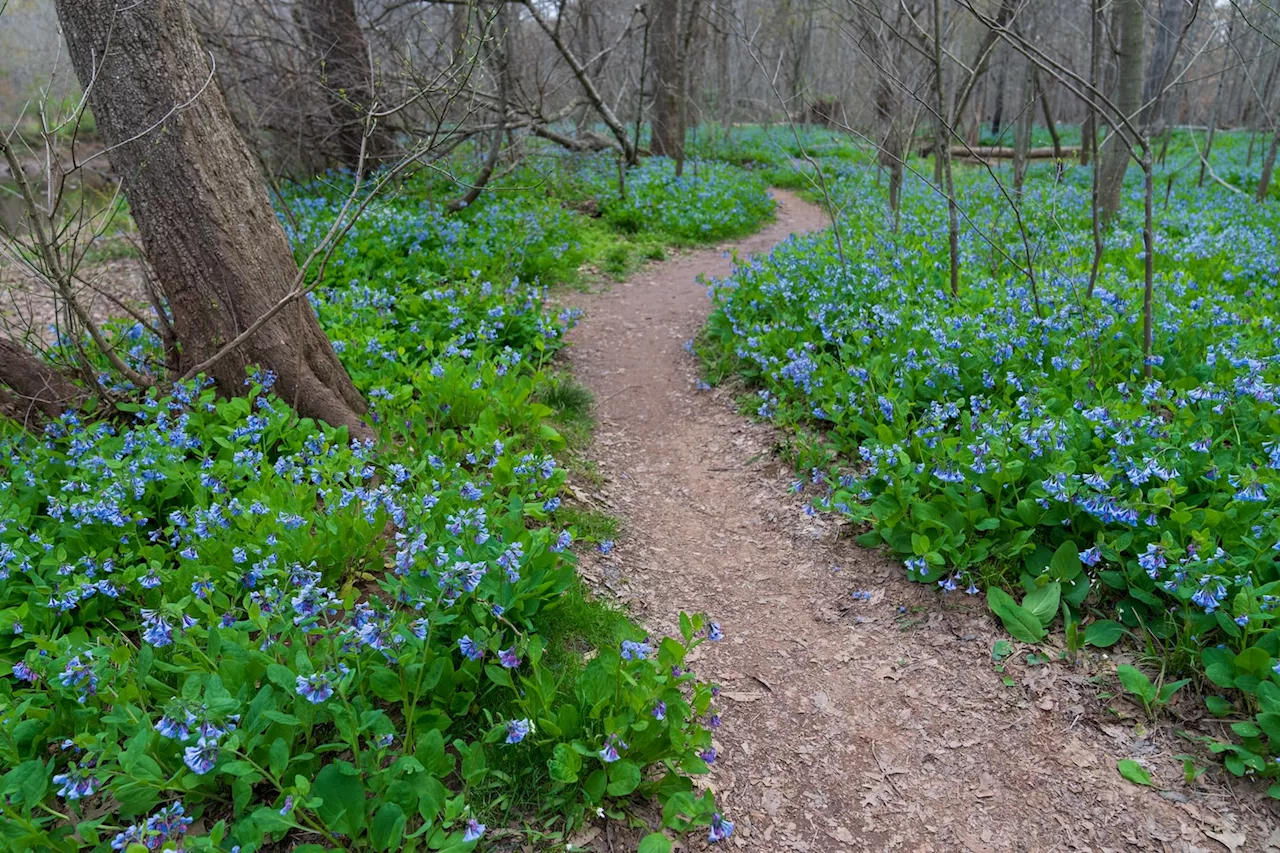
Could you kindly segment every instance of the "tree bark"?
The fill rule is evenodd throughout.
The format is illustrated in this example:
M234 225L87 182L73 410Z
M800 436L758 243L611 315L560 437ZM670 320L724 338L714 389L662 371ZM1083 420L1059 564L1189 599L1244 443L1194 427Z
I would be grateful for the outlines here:
M1013 185L1016 194L1021 197L1030 152L1038 92L1034 67L1033 63L1027 62L1021 89L1022 96L1019 100L1022 105L1014 124Z
M183 2L143 0L121 7L93 0L57 0L57 11L73 63L125 191L147 257L171 309L184 367L203 363L281 301L299 274L290 247L271 207L259 167L236 130ZM360 415L367 409L305 299L288 306L208 369L221 393L241 393L250 364L275 371L277 392L301 414L349 428L355 437L372 436Z
M30 426L40 419L55 420L62 412L83 402L87 395L66 377L15 342L0 338L0 415L12 418L25 426Z
M1273 174L1278 152L1280 152L1280 130L1272 132L1272 140L1263 161L1261 174L1255 196L1257 203L1265 203Z
M1144 76L1143 48L1144 44L1144 0L1117 0L1115 20L1120 32L1116 105L1121 113L1134 123L1138 122ZM1099 208L1104 222L1110 222L1119 210L1122 198L1124 176L1130 160L1130 147L1137 145L1138 141L1121 120L1111 121L1113 131L1106 143L1099 178Z
M383 123L370 119L370 112L374 107L374 87L367 43L358 21L353 0L302 0L296 7L299 25L309 50L336 125L334 136L339 162L348 169L370 170L394 155L395 143L390 129ZM364 162L360 162L363 146Z
M1094 88L1100 84L1100 68L1102 31L1101 0L1090 0L1090 48L1089 85ZM1085 105L1087 111L1082 127L1080 158L1079 162L1083 166L1088 166L1097 146L1097 121L1098 111L1096 105L1091 102Z
M653 155L670 157L678 162L683 160L685 135L682 104L684 96L681 51L680 15L682 3L678 0L655 0L651 39L655 65L655 86L651 149Z

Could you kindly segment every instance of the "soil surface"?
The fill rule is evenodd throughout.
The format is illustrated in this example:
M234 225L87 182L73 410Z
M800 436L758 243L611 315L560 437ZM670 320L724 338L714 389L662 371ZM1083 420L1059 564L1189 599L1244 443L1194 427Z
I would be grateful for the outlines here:
M718 754L709 781L725 814L737 823L728 847L756 851L1223 851L1280 849L1280 817L1257 788L1226 777L1212 758L1200 757L1209 770L1193 785L1185 784L1179 754L1204 750L1176 734L1188 721L1149 722L1141 710L1114 696L1113 661L1099 654L1079 665L1044 663L1026 646L999 665L992 657L993 643L1008 637L992 623L981 600L908 582L895 560L856 546L845 523L803 511L809 496L791 490L796 475L775 456L777 434L737 413L734 388L700 392L696 359L685 348L712 308L700 275L723 277L731 273L730 247L745 256L766 251L789 235L826 227L824 212L787 192L774 192L781 206L771 227L736 244L691 252L646 268L628 282L572 301L586 310L568 353L575 373L595 394L599 424L592 453L604 485L578 484L585 498L620 516L625 530L612 554L584 558L583 571L599 586L613 590L654 634L676 634L679 611L701 611L723 625L725 640L699 648L693 665L700 677L722 684ZM1158 788L1141 788L1120 778L1116 762L1131 757L1150 770ZM706 847L705 834L686 839L689 850Z

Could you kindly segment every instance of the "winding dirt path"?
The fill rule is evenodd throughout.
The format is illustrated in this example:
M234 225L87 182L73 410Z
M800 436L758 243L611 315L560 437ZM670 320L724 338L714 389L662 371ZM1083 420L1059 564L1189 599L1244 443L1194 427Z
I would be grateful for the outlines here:
M703 611L723 624L726 640L699 648L698 674L723 684L719 755L710 778L724 812L738 823L730 845L753 851L852 851L1267 850L1280 820L1252 793L1238 799L1216 778L1198 789L1182 785L1180 765L1170 757L1187 749L1169 730L1146 731L1124 703L1109 715L1088 677L1064 666L1026 665L1023 650L998 674L990 653L998 633L977 601L911 584L888 557L857 548L837 520L804 514L805 497L789 490L795 476L775 458L773 432L735 413L731 391L698 392L696 360L684 348L712 307L697 275L724 277L732 270L725 246L688 253L645 269L631 281L579 300L586 317L571 335L574 372L596 395L599 424L593 452L606 482L597 498L622 518L626 532L611 555L586 558L584 572L629 600L636 615L656 633L674 632L679 611ZM734 246L742 256L767 250L791 234L826 226L821 210L781 190L776 223ZM1115 760L1127 756L1145 763L1168 792L1137 788L1118 777ZM854 600L853 591L870 591L870 601Z

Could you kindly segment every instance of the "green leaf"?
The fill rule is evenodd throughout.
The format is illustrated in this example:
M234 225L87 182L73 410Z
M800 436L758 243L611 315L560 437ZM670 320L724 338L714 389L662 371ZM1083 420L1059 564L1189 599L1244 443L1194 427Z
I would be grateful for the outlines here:
M1081 574L1083 569L1078 550L1075 544L1069 540L1060 545L1051 558L1049 569L1053 577L1060 581L1068 581L1072 580Z
M611 764L608 773L609 780L606 790L609 795L621 797L631 794L639 785L641 778L641 773L638 766L629 760L621 760Z
M1169 702L1173 696L1183 687L1191 683L1192 679L1188 678L1179 680L1162 685L1159 691L1158 699L1161 704L1165 704Z
M1256 695L1262 710L1267 712L1280 713L1280 687L1269 681L1258 684Z
M497 685L509 688L514 690L514 685L509 671L499 666L493 664L485 665L485 672L490 681Z
M1207 707L1214 716L1219 718L1229 716L1234 710L1233 705L1228 701L1222 697L1213 695L1205 696L1205 702Z
M322 768L312 783L311 792L313 796L322 798L323 803L315 809L315 813L329 829L354 836L363 828L365 817L365 788L354 767L336 762Z
M1024 598L1021 607L1037 619L1042 627L1047 628L1053 621L1057 613L1060 599L1061 585L1056 580L1036 588Z
M1118 622L1111 620L1099 620L1091 623L1085 628L1084 639L1085 644L1101 648L1107 648L1115 644L1125 632L1124 626Z
M669 853L672 849L672 842L664 834L657 832L646 835L640 842L637 853Z
M290 754L288 743L282 738L276 738L269 749L268 767L272 773L278 777L282 775L287 768L289 760Z
M583 791L592 803L600 803L606 789L607 780L605 771L602 769L598 769L589 775L583 785Z
M1128 665L1118 665L1116 669L1117 675L1124 688L1130 693L1141 698L1145 706L1154 702L1157 696L1155 687L1147 676L1135 667Z
M1024 642L1035 643L1040 641L1046 636L1046 631L1037 618L1020 606L1005 592L997 587L990 587L987 596L989 607L1000 618L1006 629L1014 638Z
M49 778L48 771L42 761L34 759L20 764L4 776L4 792L9 795L16 795L15 801L33 807L40 803L47 791Z
M375 695L388 702L399 702L402 698L402 687L401 680L397 674L385 667L376 668L370 678L370 688Z
M1117 766L1120 773L1125 779L1135 784L1147 786L1152 786L1152 780L1149 773L1137 762L1131 759L1123 759L1118 762Z
M576 782L582 765L581 756L567 744L561 743L554 748L553 756L548 762L548 766L552 779L557 782L568 784Z
M395 849L401 844L406 824L406 816L400 806L390 802L386 802L379 807L370 825L369 836L371 843L376 850L385 851Z

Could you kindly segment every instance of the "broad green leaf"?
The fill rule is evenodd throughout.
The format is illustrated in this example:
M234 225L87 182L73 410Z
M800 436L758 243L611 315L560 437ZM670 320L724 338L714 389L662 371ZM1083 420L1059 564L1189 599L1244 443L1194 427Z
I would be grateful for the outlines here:
M656 832L646 835L640 842L637 853L670 853L672 849L672 844L671 840L661 833Z
M639 785L641 778L641 773L639 767L629 760L621 760L611 764L608 773L607 793L612 796L625 796L631 794Z
M1005 628L1014 638L1024 642L1037 643L1045 637L1046 631L1037 618L1021 607L1005 592L997 587L992 587L988 590L987 599L990 608L1001 620Z
M1050 562L1050 571L1055 579L1066 582L1072 580L1082 573L1082 565L1077 546L1069 540L1060 545L1054 553Z
M1144 704L1148 705L1154 702L1157 696L1155 687L1147 676L1135 667L1128 665L1118 665L1116 669L1117 675L1124 688L1130 693L1140 698Z
M1152 780L1149 772L1137 762L1131 759L1123 759L1118 762L1117 766L1120 773L1125 779L1136 784L1147 786L1152 786Z
M548 767L553 780L560 783L569 784L577 781L579 772L582 766L581 756L567 744L561 743L554 748L553 756L548 762Z
M1042 627L1047 628L1053 621L1057 614L1060 599L1061 585L1056 580L1036 588L1025 596L1021 607L1037 619Z
M1107 648L1115 644L1125 632L1124 626L1118 622L1111 620L1099 620L1091 623L1085 628L1084 639L1085 644L1101 648Z
M406 817L400 806L394 803L386 802L379 807L370 824L369 833L370 842L375 849L381 851L392 850L400 846L406 825Z
M1173 696L1183 687L1191 683L1192 679L1186 678L1165 684L1160 687L1158 696L1160 704L1165 704L1169 702Z
M322 768L311 785L311 796L322 798L323 802L314 811L328 829L354 836L363 828L365 817L365 787L353 767L332 763Z

